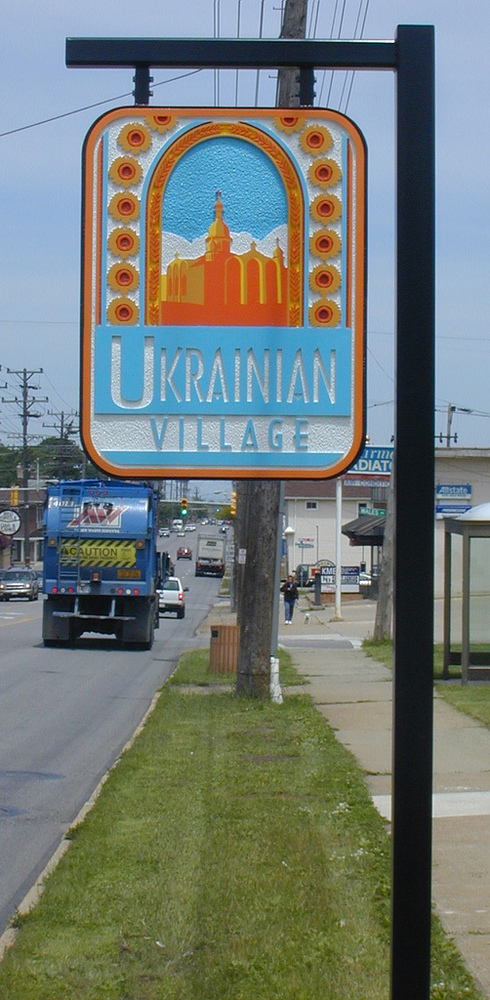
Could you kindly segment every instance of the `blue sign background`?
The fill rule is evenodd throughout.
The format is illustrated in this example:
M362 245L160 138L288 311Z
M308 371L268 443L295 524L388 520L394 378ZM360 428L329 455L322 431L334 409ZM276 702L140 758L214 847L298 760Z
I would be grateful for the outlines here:
M237 414L313 416L318 415L349 415L351 406L352 363L351 358L351 331L346 329L319 330L310 328L298 329L271 327L185 327L179 326L118 328L102 326L97 328L95 338L95 367L97 374L95 389L95 414L131 413L229 416ZM153 387L152 399L140 406L144 391L144 339L152 341ZM260 377L264 379L264 351L269 350L269 402L265 401L255 371L247 378L247 353L252 348ZM114 374L111 370L111 351L114 337L121 344L121 369L118 385L124 406L114 400ZM319 352L328 382L331 374L331 351L336 354L334 402L330 397L321 370L314 379L315 351ZM277 396L277 350L281 352L282 381L279 402ZM236 350L240 350L239 400L235 400ZM203 373L198 383L203 399L199 399L193 378L198 372L199 357L203 365ZM224 380L220 371L212 373L218 344ZM186 348L189 352L190 378L186 374ZM164 380L161 352L166 349ZM297 367L299 349L301 353L301 368ZM319 397L314 401L314 383ZM179 347L181 351L171 372ZM247 401L247 388L253 397ZM213 390L208 399L211 380Z

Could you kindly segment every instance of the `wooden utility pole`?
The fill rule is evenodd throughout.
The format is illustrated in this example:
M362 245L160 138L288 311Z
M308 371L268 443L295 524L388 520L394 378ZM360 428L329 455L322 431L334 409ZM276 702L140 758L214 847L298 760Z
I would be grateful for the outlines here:
M237 677L237 694L263 698L268 697L274 602L279 599L275 589L275 573L280 497L280 481L251 481L240 484L237 490L236 549L245 550L245 565L236 565L236 592L237 622L241 627ZM305 38L308 0L286 0L280 38ZM280 107L299 107L299 69L279 69L276 104Z
M49 401L47 397L33 397L28 394L32 391L40 388L31 384L31 378L37 374L42 374L43 369L33 370L14 370L7 368L8 373L19 377L22 396L16 396L12 399L6 399L2 396L2 402L16 403L21 407L22 433L23 508L24 552L24 560L27 565L30 561L29 501L29 481L28 422L30 418L38 418L42 415L32 411L32 407L37 403Z
M284 11L283 22L280 37L286 39L305 38L308 0L286 0ZM299 97L298 68L281 68L278 73L276 103L277 107L299 107Z
M240 494L244 504L244 512L240 522L241 529L238 544L245 553L245 563L237 567L242 578L237 609L237 623L240 627L240 642L237 675L237 694L263 698L268 697L273 604L277 597L275 593L275 564L277 529L279 509L279 483L267 481L248 481L242 487Z

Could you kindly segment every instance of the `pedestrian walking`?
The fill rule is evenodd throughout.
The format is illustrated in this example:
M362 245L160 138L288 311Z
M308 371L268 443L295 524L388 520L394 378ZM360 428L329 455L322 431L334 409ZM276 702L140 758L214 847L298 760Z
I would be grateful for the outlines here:
M287 580L281 588L281 591L284 595L285 624L292 624L293 613L295 604L298 599L298 590L292 575L289 575Z

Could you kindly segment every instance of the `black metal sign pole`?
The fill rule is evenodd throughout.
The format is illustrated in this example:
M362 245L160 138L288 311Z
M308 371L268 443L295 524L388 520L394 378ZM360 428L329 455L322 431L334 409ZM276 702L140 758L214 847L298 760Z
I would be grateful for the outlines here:
M397 36L397 370L396 374L395 569L392 832L393 838L392 917L392 996L398 1000L412 1000L430 995L431 816L432 794L434 476L434 285L435 281L434 238L434 29L429 26L399 26Z
M397 351L395 565L395 597L393 750L393 848L391 1000L429 1000L430 985L433 623L434 469L434 283L434 31L433 26L399 25L396 42L234 39L66 39L66 64L73 67L136 67L136 101L145 105L149 100L149 67L267 68L300 67L306 80L312 68L391 69L397 73Z

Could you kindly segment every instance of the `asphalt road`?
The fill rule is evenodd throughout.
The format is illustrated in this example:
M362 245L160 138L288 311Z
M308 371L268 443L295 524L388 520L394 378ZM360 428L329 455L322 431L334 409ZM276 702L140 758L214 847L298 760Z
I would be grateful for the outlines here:
M186 595L186 616L181 620L170 614L161 617L152 651L123 651L111 637L84 636L70 649L44 649L41 636L42 599L32 603L17 599L0 603L0 934L4 930L15 909L42 870L80 809L141 721L155 693L174 668L182 650L202 644L202 637L195 639L196 629L215 601L220 583L216 578L194 578L194 561L178 560L175 571L189 591ZM178 541L174 535L160 542L174 556ZM184 543L192 547L197 535L190 535Z

